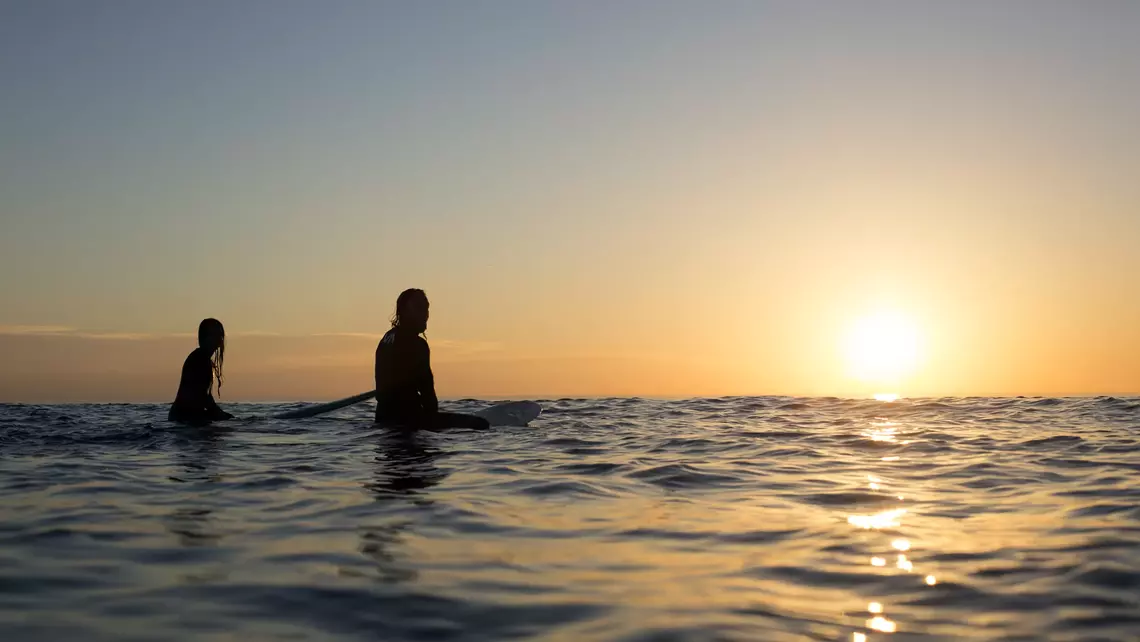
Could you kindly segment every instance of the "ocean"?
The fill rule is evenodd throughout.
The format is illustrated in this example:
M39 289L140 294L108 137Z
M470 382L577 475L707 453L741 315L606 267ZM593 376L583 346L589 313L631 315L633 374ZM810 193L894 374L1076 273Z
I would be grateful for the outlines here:
M177 428L165 421L166 405L0 405L0 641L77 640L552 640L556 641L871 640L1136 641L1140 630L1140 398L982 398L871 400L758 397L684 400L608 399L541 400L545 413L528 427L402 436L371 426L371 402L307 420L258 419L295 404L222 404L243 419L216 430ZM472 410L487 404L469 399L446 404L450 410Z

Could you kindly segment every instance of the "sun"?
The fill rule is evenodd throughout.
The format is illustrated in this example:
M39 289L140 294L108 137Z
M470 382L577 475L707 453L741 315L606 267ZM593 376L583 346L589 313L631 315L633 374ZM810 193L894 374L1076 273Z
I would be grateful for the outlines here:
M868 383L887 385L898 385L905 376L912 373L918 365L920 348L920 337L916 325L904 315L893 311L880 311L855 320L846 337L844 348L850 372L855 378Z

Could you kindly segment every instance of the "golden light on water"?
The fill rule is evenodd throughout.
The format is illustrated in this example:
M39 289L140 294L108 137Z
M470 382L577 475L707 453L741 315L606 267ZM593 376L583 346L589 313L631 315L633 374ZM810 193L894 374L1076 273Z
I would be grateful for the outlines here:
M899 393L876 393L872 396L875 400L885 402L893 402L899 399Z
M854 526L865 529L878 529L891 528L899 526L898 518L907 512L906 509L894 509L871 515L849 515L847 519L848 523Z
M888 421L880 421L878 422L872 422L869 430L863 432L862 434L878 442L897 442L897 423Z
M882 616L877 616L867 621L866 626L871 629L882 632L889 633L894 633L897 629L896 623Z
M904 555L900 554L898 557L896 566L900 569L909 572L913 570L913 563Z
M869 530L892 529L901 527L901 516L908 512L907 509L899 508L866 515L848 515L847 520L850 525L862 529ZM917 573L914 562L907 555L915 546L910 538L894 536L886 539L895 556L894 567L903 573ZM896 633L899 624L885 616L884 605L880 602L872 601L867 603L866 611L872 617L865 621L865 627L871 631L890 634ZM879 419L870 423L870 428L862 433L864 437L880 442L910 443L896 439L900 428L898 423ZM870 473L865 476L871 490L879 490L893 484L874 473ZM874 567L885 569L888 565L888 555L875 555L870 558L870 564ZM935 575L921 575L926 586L933 586L938 583ZM867 633L853 631L851 639L866 642L869 638ZM900 456L883 456L880 461L900 461ZM896 494L897 500L904 501L904 495Z

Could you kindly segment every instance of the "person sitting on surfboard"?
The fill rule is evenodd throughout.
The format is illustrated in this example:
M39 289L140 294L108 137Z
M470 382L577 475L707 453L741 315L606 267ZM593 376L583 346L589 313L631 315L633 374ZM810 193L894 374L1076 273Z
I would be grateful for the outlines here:
M481 417L456 413L440 412L434 386L434 379L430 364L430 351L427 341L421 336L426 330L429 314L429 303L423 289L407 289L399 295L390 329L379 342L375 356L376 422L406 427L434 429L452 427L483 429L489 427L489 422Z
M232 415L219 408L212 395L214 378L217 378L219 393L222 383L222 370L225 345L223 325L217 319L207 318L200 323L198 330L198 348L191 352L186 359L182 369L180 385L175 400L170 409L168 417L171 421L200 424L226 419L233 419Z

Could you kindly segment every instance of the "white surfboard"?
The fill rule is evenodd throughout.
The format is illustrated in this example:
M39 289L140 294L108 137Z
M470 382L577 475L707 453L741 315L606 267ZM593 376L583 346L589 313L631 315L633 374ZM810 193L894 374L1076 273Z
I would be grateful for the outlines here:
M508 402L497 404L473 413L488 420L492 426L526 426L541 414L542 408L540 404L530 401L519 401L517 402Z

